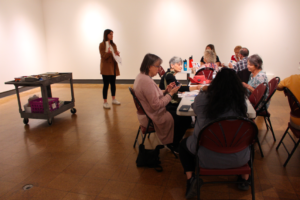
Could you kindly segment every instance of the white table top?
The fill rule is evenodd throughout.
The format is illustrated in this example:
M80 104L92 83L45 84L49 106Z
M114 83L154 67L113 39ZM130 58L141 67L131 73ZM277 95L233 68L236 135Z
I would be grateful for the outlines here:
M186 96L182 97L181 101L176 111L177 115L182 116L196 116L196 115L191 107L188 112L184 112L180 111L179 110L182 105L191 105L194 101L195 97L184 97ZM256 116L256 112L253 107L249 100L248 99L246 100L247 104L247 113L249 118L254 119Z

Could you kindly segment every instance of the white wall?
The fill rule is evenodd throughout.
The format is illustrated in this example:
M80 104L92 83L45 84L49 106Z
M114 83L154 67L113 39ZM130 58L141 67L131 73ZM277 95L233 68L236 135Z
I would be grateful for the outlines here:
M47 70L46 53L46 44L44 28L42 5L40 0L0 0L0 65L1 69L0 76L0 92L6 91L14 88L14 85L5 85L4 82L12 80L16 77L41 73Z
M107 28L114 30L114 40L117 45L123 59L120 79L134 79L139 71L139 67L144 55L149 52L157 54L164 60L163 67L168 68L168 61L172 56L176 55L186 59L193 54L195 61L199 61L207 44L213 43L222 62L228 62L236 45L241 45L249 48L251 54L258 53L263 58L265 71L284 78L292 74L298 73L299 59L298 47L300 43L299 37L300 33L300 0L253 0L249 1L229 0L145 0L141 1L133 0L122 1L118 0L43 0L47 37L48 56L50 71L73 71L75 79L101 79L99 72L100 55L99 57L98 46L103 37L103 31ZM179 78L185 78L184 74Z
M284 78L292 74L299 73L298 67L300 59L298 47L300 46L300 0L253 0L249 1L231 0L126 0L40 0L42 9L38 0L27 0L25 5L22 0L0 0L0 41L5 40L9 43L0 48L0 56L9 57L14 57L15 60L10 59L6 63L2 82L24 74L38 73L46 71L73 72L74 79L101 79L99 66L100 60L98 46L103 38L103 31L108 28L114 30L114 40L117 45L123 59L123 64L120 68L122 74L117 79L134 79L138 73L141 62L146 52L155 53L163 59L163 68L167 68L169 59L175 55L186 59L193 54L195 61L199 61L207 44L211 43L215 45L217 53L222 62L228 62L236 45L241 45L249 48L251 54L258 53L264 61L264 71ZM27 58L21 52L23 47L17 46L13 49L10 44L14 43L17 37L12 29L18 16L22 16L27 32L27 37L34 41L25 46L31 50L26 52ZM44 55L43 47L46 47L47 62ZM11 56L6 56L7 48L11 49L9 55ZM1 31L3 26L9 31ZM179 79L184 79L185 75L180 75ZM4 86L0 84L0 93ZM2 10L8 10L4 15ZM18 54L11 54L14 50ZM4 9L2 5L4 1Z

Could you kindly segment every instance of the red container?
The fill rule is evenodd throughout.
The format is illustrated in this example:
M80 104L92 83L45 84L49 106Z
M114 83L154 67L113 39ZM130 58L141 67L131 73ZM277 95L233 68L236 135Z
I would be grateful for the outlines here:
M29 102L31 106L31 109L32 113L44 113L43 102L42 98L37 98L39 99L35 99ZM59 108L59 98L48 98L49 110L52 111L53 111Z
M192 55L189 59L189 68L193 68L193 63L192 65L193 59Z

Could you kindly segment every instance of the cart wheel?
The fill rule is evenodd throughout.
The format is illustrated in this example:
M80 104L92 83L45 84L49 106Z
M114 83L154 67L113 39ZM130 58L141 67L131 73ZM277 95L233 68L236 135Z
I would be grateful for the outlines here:
M53 119L54 118L50 118L49 120L48 118L48 124L51 125L52 125Z
M23 122L26 126L28 124L29 120L28 118L24 118Z
M70 110L72 114L75 114L77 110L74 108L73 108Z

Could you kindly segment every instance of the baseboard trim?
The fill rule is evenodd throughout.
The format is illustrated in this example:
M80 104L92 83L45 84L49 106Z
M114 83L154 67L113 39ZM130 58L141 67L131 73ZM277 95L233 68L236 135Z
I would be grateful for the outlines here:
M103 80L101 79L73 79L73 84L103 84ZM116 79L116 84L132 84L134 83L134 79ZM0 98L1 98L16 94L16 90L15 89L11 89L13 90L10 90L3 92L0 93ZM36 88L37 87L31 87L25 86L27 87L19 87L19 91L20 93L26 91ZM187 84L187 80L181 80L179 81L183 84ZM69 81L62 81L64 82L60 82L60 83L69 84ZM157 84L159 84L160 80L155 80L153 81Z

